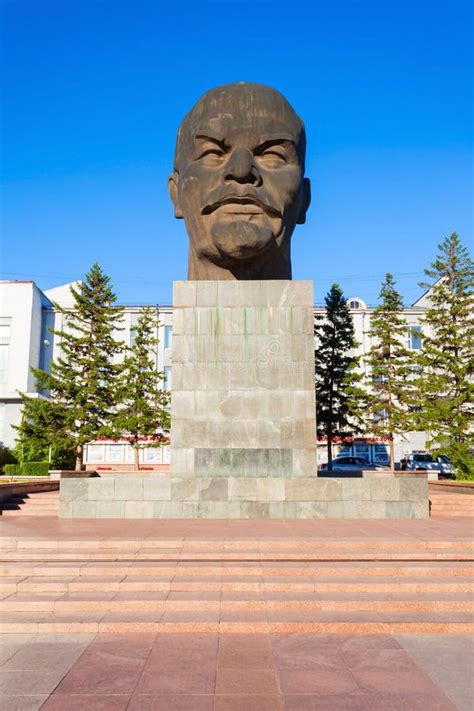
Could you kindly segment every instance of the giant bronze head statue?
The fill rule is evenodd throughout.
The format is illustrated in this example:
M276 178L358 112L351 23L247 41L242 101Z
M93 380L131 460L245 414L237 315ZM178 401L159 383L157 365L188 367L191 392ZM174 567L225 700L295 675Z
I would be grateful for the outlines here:
M204 94L184 119L178 131L173 172L169 179L169 187L177 218L184 218L190 241L188 278L194 280L211 279L291 279L290 243L295 224L303 223L310 200L310 181L304 177L305 159L305 130L302 122L285 98L276 90L260 84L241 82L215 88Z

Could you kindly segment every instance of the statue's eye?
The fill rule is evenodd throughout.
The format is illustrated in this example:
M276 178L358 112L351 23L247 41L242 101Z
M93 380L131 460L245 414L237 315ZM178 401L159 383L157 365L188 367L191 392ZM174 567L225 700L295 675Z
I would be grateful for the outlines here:
M287 159L283 152L273 149L271 150L267 150L260 154L258 157L259 162L265 167L270 169L283 167L287 163Z
M210 167L220 165L225 159L225 155L224 151L218 148L213 148L204 151L199 157L199 161Z

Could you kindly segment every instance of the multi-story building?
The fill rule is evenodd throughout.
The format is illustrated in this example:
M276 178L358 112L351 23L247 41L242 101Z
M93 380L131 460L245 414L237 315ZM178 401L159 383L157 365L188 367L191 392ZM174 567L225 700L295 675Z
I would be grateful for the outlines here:
M66 309L74 307L69 284L43 291L32 281L0 281L0 441L10 448L14 445L16 436L15 425L19 424L21 417L20 392L39 398L31 371L32 367L48 370L49 364L59 353L59 337L51 333L51 329L60 330L64 327L62 313L54 309L53 301ZM171 354L173 319L173 310L171 306L154 305L159 323L156 369L164 373L163 388L171 389ZM86 454L86 463L96 466L125 468L133 462L131 447L124 442L100 441L89 444ZM373 309L356 296L347 300L352 311L359 355L366 356L371 347L370 320ZM362 455L373 461L387 461L387 448L383 442L372 438L357 438L336 445L336 453L341 452ZM419 349L422 344L416 332L420 330L419 321L426 308L426 294L405 310L407 325L407 346L412 349ZM116 337L131 345L134 338L135 328L142 306L124 306L122 331L117 331ZM396 438L396 457L399 458L410 450L423 448L425 441L424 432L410 432ZM142 453L143 465L154 466L168 462L169 450L165 447L144 449ZM321 442L318 447L319 462L325 461L326 445ZM324 310L322 306L315 306L315 314L322 314Z

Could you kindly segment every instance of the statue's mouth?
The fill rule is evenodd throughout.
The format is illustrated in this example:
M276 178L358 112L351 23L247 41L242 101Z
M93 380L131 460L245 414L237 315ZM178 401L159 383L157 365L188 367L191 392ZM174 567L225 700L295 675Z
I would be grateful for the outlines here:
M226 214L245 215L260 214L265 213L272 217L280 217L281 215L277 209L253 195L247 195L239 196L231 195L220 199L213 203L204 207L201 211L201 215L208 215L221 208Z

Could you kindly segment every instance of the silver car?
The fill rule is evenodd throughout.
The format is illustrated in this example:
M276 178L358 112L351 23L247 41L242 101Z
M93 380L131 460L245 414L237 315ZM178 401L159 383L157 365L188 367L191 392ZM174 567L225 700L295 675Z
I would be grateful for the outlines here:
M438 475L445 478L454 478L454 474L451 463L448 457L444 455L439 455L435 457L428 453L424 452L417 452L409 455L406 460L406 470L417 471L427 471L438 472Z
M367 460L361 457L349 456L343 456L333 459L332 466L332 470L347 471L358 471L362 470L377 471L384 471L389 469L389 466L377 463L376 464L372 464ZM328 463L323 463L320 468L321 471L328 471Z

